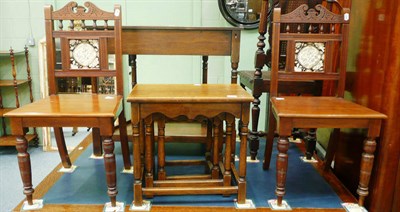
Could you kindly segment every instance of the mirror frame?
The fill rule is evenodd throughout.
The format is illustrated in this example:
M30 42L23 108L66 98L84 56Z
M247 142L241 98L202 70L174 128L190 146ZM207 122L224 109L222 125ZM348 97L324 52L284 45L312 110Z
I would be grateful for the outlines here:
M246 29L254 29L258 28L259 24L259 19L253 22L243 22L238 20L229 13L225 0L218 0L218 3L219 9L221 13L227 22L234 26L239 27Z

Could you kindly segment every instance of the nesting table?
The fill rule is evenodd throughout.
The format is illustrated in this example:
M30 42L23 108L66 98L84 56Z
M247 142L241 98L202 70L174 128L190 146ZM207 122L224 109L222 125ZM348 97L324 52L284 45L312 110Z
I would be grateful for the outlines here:
M225 195L238 194L238 204L244 204L246 200L246 157L249 110L253 97L249 94L238 84L156 84L137 84L126 99L131 105L131 116L133 138L134 158L134 206L141 206L143 202L143 195L149 196L158 195L186 195L209 194L221 194ZM226 137L224 157L223 162L219 162L218 155L219 150L217 144L220 136L214 136L213 142L211 179L190 179L182 180L154 179L154 135L151 127L155 116L160 117L160 115L169 118L175 118L179 116L184 116L189 119L194 119L199 116L214 120L214 133L218 133L218 122L226 120ZM231 139L232 133L232 125L236 118L240 119L240 144L238 170L232 157L235 139ZM162 135L159 135L159 155L163 148ZM144 121L144 130L141 130L140 123ZM144 157L141 157L141 148L144 148ZM143 180L146 185L141 185ZM141 143L141 138L145 141Z

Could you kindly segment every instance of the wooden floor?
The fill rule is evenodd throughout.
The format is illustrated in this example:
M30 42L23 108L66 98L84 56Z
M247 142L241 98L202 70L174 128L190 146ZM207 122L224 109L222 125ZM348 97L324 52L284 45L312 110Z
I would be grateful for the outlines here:
M322 162L319 162L314 165L317 170L333 188L343 202L356 202L356 200L334 175L331 171L324 172L322 168ZM192 211L197 212L220 211L224 212L237 211L237 209L230 207L199 207L177 206L173 207L167 206L152 206L150 211L170 211L185 212ZM89 211L103 211L103 205L77 205L45 204L44 208L39 211L49 211L53 212L64 211L80 211L84 212ZM34 199L41 199L45 195L55 182L57 182L63 173L56 172L62 167L61 163L35 188ZM73 164L75 161L86 148L86 147L92 143L92 137L90 133L78 147L84 147L82 148L76 148L69 154ZM324 212L337 211L344 211L344 209L332 209L314 208L312 209L296 208L292 211L320 211ZM14 209L13 211L20 211L23 201L21 201ZM257 208L257 211L273 211L269 208ZM125 210L129 212L129 204ZM254 210L239 210L242 211L256 211ZM301 149L305 146L299 145Z

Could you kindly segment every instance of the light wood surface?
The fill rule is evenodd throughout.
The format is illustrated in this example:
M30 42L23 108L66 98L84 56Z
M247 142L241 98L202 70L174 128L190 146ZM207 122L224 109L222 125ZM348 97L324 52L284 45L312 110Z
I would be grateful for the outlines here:
M110 117L112 118L116 116L121 109L122 105L122 96L117 95L99 94L82 94L78 95L74 94L61 94L57 95L52 95L20 108L14 110L5 114L5 117L60 117L58 118L67 117ZM83 121L81 125L84 125Z
M162 102L166 103L181 102L192 102L190 103L199 102L197 103L206 102L250 102L253 98L237 84L187 84L183 85L165 84L137 84L132 90L130 94L127 98L128 102L136 103L143 102L149 103L154 102Z
M387 117L383 114L368 108L342 98L332 97L308 97L304 96L300 97L292 96L286 97L277 97L271 98L272 105L274 106L274 110L277 116L282 117L326 118L351 119L383 119ZM301 113L298 111L301 110Z

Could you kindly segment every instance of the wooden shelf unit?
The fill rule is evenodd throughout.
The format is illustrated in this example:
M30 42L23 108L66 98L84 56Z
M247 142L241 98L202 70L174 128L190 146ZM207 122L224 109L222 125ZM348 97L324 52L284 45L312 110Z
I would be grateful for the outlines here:
M20 107L19 94L19 90L20 86L27 85L29 86L30 98L30 102L33 102L33 98L31 81L29 61L29 52L26 46L24 51L13 52L15 51L12 48L8 51L0 51L0 58L6 62L8 57L11 64L11 70L1 70L0 66L0 71L8 71L12 74L12 79L0 79L0 113L2 129L2 136L0 136L0 146L15 146L16 141L16 137L11 135L7 135L7 130L4 114L16 108ZM3 97L4 93L1 93L1 89L7 87L13 87L15 96L15 107L4 107L3 102ZM17 79L17 74L15 62L16 57L20 56L25 56L26 67L27 75L27 79ZM26 139L30 142L33 141L35 146L39 145L38 144L38 138L36 128L33 128L33 132L26 135Z

